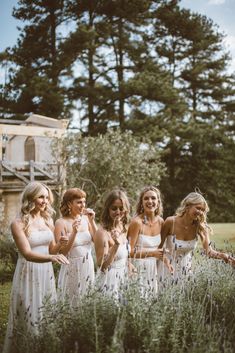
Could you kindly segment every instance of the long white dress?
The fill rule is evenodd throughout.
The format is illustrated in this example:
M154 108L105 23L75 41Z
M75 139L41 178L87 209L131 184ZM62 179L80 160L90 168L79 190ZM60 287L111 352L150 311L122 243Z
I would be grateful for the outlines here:
M148 257L144 258L133 258L133 264L136 268L138 273L138 280L141 290L142 295L146 297L151 296L156 294L158 290L158 269L160 261L159 261L154 257ZM140 252L143 251L153 251L157 249L161 241L161 237L160 234L155 235L151 236L143 234L139 234L138 239L136 245L136 251Z
M65 300L66 298L72 307L77 307L79 303L80 298L87 293L89 288L93 285L95 276L94 269L94 263L92 255L92 245L93 247L92 237L89 231L88 222L87 216L83 215L81 221L81 229L77 233L72 247L68 254L69 265L62 265L60 269L58 280L58 295L60 300Z
M43 315L43 311L41 309L45 301L49 300L52 302L56 302L56 288L53 268L51 262L41 263L32 262L28 261L19 253L17 264L13 279L11 295L7 330L4 344L3 353L9 353L14 352L14 345L13 334L19 330L23 330L37 332L37 324ZM43 254L45 255L49 253L49 244L53 239L53 233L49 230L32 231L28 238L31 248L33 252Z
M170 254L170 260L174 269L174 274L173 276L175 280L181 279L182 278L192 273L191 269L192 265L192 254L195 249L197 245L198 240L198 236L196 234L194 239L190 240L183 240L177 239L174 230L175 217L173 220L173 226L172 235L168 236L165 242L165 247L169 250Z
M103 272L98 270L97 278L98 286L101 291L106 294L111 296L115 299L120 299L120 291L122 287L125 283L127 279L128 273L128 263L129 247L127 239L123 244L120 244L115 255L114 260L110 266Z

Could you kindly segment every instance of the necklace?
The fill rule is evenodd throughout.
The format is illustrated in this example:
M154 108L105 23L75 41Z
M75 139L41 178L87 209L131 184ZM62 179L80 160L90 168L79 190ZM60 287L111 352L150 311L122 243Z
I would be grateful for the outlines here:
M188 230L190 228L191 224L187 224L187 226L184 222L182 225L182 227L186 230Z
M143 222L145 225L149 225L149 227L151 227L158 222L158 218L153 221L150 221L145 214L143 218Z

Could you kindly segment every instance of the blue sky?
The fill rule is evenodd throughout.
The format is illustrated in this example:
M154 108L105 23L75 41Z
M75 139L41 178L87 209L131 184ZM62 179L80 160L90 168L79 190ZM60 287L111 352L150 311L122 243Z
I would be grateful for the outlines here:
M234 19L235 9L235 0L181 0L181 7L192 9L191 10L202 14L212 19L215 24L219 25L220 31L226 34L225 45L230 52L232 56L232 60L230 70L235 72L235 23Z
M224 32L227 36L225 43L226 47L230 52L232 56L231 71L235 71L235 23L234 19L235 7L235 0L181 0L181 6L192 10L199 13L204 14L212 19L215 23L219 25L220 31ZM0 17L1 15L0 28L1 37L0 44L0 51L3 51L6 47L14 45L16 43L19 33L16 26L22 26L22 23L13 18L11 14L13 7L17 5L17 0L0 0Z

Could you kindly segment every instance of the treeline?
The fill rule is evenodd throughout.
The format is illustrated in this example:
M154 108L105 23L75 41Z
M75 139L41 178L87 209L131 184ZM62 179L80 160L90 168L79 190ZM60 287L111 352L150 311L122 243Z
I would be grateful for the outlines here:
M216 25L208 18L180 7L180 1L146 0L20 0L12 15L23 22L17 45L1 54L1 65L7 70L6 81L1 88L0 106L1 114L13 114L20 119L22 114L32 112L56 118L71 118L71 125L80 129L84 135L95 136L106 133L110 127L117 127L123 131L132 131L134 136L142 142L147 137L161 153L161 160L166 164L166 172L161 175L160 187L164 196L166 215L171 213L184 195L198 187L205 195L211 207L211 221L233 221L235 213L235 181L233 175L235 156L234 131L234 116L235 106L234 75L228 74L229 55L224 48L224 37Z

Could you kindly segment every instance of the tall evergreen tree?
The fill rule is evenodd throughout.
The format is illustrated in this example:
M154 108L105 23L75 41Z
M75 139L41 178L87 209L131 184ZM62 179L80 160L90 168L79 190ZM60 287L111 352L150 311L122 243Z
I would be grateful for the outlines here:
M218 179L214 177L213 172L208 166L208 159L214 167L221 166L221 160L223 152L227 151L227 146L232 146L232 140L226 140L228 124L224 118L227 104L234 97L233 84L234 78L226 73L229 58L223 49L223 37L213 23L204 16L193 14L188 10L180 9L176 1L166 3L156 12L156 30L158 41L156 47L158 54L169 68L175 86L179 87L188 106L186 114L171 119L172 126L175 127L174 121L179 125L177 129L172 130L170 124L168 130L170 137L165 149L165 162L167 163L169 175L162 182L162 187L167 197L167 211L171 213L185 193L191 191L196 187L207 193L209 201L218 186ZM229 180L229 176L220 167L221 177L224 181ZM213 144L215 153L211 153L211 144ZM223 201L217 201L216 208ZM224 200L229 195L224 196Z
M39 0L35 1L27 0L21 0L13 12L13 17L27 23L22 29L16 46L7 51L7 60L12 64L10 69L8 83L2 89L3 93L2 97L7 109L8 105L13 113L26 113L33 112L57 118L65 111L64 107L65 101L63 85L60 79L60 73L63 68L62 64L59 59L60 55L59 50L59 46L61 39L60 28L64 21L63 8L64 7L63 0L58 1L54 0Z

